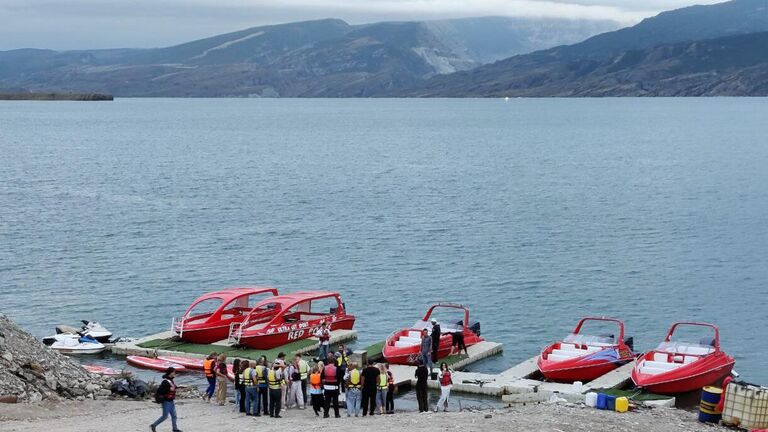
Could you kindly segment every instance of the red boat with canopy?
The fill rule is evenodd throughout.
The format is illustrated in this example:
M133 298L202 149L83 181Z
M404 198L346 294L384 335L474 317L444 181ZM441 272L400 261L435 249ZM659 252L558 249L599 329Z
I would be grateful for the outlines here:
M638 360L632 372L632 379L636 386L650 392L664 394L677 394L701 389L706 386L716 383L730 374L735 363L735 359L720 350L719 328L713 324L694 322L679 322L673 324L663 342L657 347L641 356ZM712 333L696 342L689 342L674 338L674 332L681 328L689 327L708 328Z
M616 368L633 360L635 355L625 339L624 324L619 319L588 317L580 320L572 333L565 337L562 341L556 342L548 346L543 350L538 359L538 367L540 371L547 380L566 383L578 381L586 382L595 379ZM585 322L601 322L614 323L618 328L618 340L615 334L596 336L582 333Z
M257 349L271 349L294 341L312 337L320 325L325 322L330 323L330 330L352 329L355 321L355 316L347 313L343 302L338 292L307 291L275 296L265 299L254 306L241 323L234 323L230 330L229 341L230 345L239 345Z
M439 315L439 320L441 328L441 335L438 350L438 359L451 355L453 344L453 333L463 333L465 345L469 347L485 340L480 336L480 328L479 323L469 325L469 309L465 306L459 304L445 303L438 303L429 308L422 320L416 322L412 327L401 329L393 333L386 339L383 349L383 355L390 364L401 364L412 365L418 363L421 340L421 333L423 329L431 329L430 321L441 313L459 312L461 316L454 316L450 319ZM437 315L435 311L440 311Z
M201 344L208 344L227 339L230 330L230 326L234 323L241 323L253 309L255 304L267 296L278 296L277 289L270 287L245 287L241 288L231 288L206 294L196 299L181 318L174 318L171 329L184 341Z

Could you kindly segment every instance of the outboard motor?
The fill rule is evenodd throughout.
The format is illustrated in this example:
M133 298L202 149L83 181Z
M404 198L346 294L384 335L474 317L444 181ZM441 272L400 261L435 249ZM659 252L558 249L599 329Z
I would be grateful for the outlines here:
M469 329L478 336L481 336L481 326L479 322L475 322L470 324Z
M627 337L624 342L633 353L634 351L634 338L632 337Z

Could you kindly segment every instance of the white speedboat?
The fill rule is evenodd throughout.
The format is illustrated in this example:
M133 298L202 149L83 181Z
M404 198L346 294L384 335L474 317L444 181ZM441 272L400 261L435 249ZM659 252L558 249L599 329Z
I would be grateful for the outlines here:
M71 326L61 325L55 327L56 335L45 337L42 340L44 344L50 346L57 341L56 336L60 335L79 336L84 336L92 338L99 342L108 342L114 334L104 327L104 326L97 322L93 321L82 320L83 324L80 329Z
M99 354L107 348L101 343L92 338L78 335L61 334L54 336L55 340L49 347L63 354L74 355Z

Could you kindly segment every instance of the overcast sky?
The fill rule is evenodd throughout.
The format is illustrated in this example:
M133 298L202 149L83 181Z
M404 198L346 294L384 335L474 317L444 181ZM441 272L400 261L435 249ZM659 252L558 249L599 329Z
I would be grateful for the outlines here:
M31 47L36 48L69 49L166 46L208 36L260 25L331 17L343 19L351 23L362 23L386 20L411 20L496 15L535 17L610 19L632 24L647 16L663 11L689 5L718 3L724 0L434 0L0 0L0 50Z

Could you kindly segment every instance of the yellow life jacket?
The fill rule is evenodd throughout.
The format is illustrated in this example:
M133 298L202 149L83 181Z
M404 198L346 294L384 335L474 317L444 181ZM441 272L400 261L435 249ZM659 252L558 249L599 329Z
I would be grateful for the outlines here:
M309 368L308 363L304 360L300 360L299 363L299 371L301 380L306 380L308 376Z
M278 380L276 372L274 369L270 369L268 373L268 385L270 389L280 389L281 387L281 380Z
M379 382L378 387L381 391L388 388L388 383L387 374L383 373L379 375Z
M260 385L265 383L265 377L266 379L264 372L266 368L262 365L258 365L255 370L256 380L255 380L257 385Z
M242 376L242 381L244 386L250 387L254 386L254 383L252 379L252 372L253 370L249 367L243 371Z
M359 370L355 369L355 370L350 371L349 386L351 388L360 389L361 387L361 374Z

